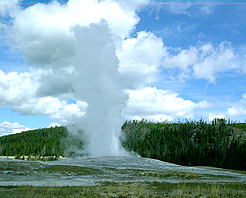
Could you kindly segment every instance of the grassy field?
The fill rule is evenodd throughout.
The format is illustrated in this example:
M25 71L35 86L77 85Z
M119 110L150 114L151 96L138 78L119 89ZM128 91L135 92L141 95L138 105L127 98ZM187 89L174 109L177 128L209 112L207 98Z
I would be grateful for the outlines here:
M238 183L239 184L221 184L187 183L181 183L177 184L153 182L151 183L140 183L136 182L122 183L118 183L108 182L106 183L99 183L98 186L94 186L68 187L0 187L0 191L1 197L211 197L209 198L216 197L246 197L246 185Z

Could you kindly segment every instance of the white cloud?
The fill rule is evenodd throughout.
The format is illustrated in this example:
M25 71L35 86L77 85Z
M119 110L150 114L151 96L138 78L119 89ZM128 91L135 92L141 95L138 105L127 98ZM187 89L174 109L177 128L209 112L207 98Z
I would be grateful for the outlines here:
M171 3L166 5L165 4L166 11L167 10L172 13L175 14L182 14L186 15L191 16L188 10L192 7L192 4L190 3Z
M136 10L141 9L142 6L146 5L152 1L150 0L123 0L125 1L119 0L115 0L120 6L128 10Z
M25 61L30 64L35 65L42 65L57 62L57 60L59 64L63 64L67 57L74 55L73 48L75 40L73 32L69 31L74 25L87 26L91 23L98 23L101 19L105 19L113 33L123 39L128 36L138 22L139 20L134 10L123 10L116 2L110 1L103 1L99 2L95 0L71 0L66 4L62 5L57 2L55 2L48 4L36 4L25 9L21 9L15 12L13 18L13 25L9 26L7 31L9 39L14 47L18 48L22 53Z
M119 70L120 73L126 81L129 86L137 87L140 85L147 84L152 82L158 80L159 67L161 63L161 59L167 54L166 49L163 45L162 39L157 37L152 33L148 32L139 32L137 38L130 38L125 40L122 45L122 50L117 50L117 55L120 61Z
M6 16L11 14L11 12L15 11L17 8L18 2L20 1L16 0L9 0L7 1L0 1L0 15L4 17L6 17Z
M230 108L227 109L227 117L232 118L239 118L241 116L246 116L246 93L245 93L240 101L239 101Z
M209 113L208 118L209 121L211 121L215 118L223 118L230 119L235 121L237 120L244 119L246 115L246 92L244 95L243 93L242 99L230 105L232 106L228 108L223 111L213 112Z
M179 51L181 52L174 56L169 55L165 60L164 65L167 68L179 68L181 70L186 70L191 66L195 64L198 60L198 52L197 48L193 47L192 46L189 50L185 50Z
M53 122L48 126L51 127L58 127L62 126L62 125L58 123Z
M76 104L62 104L62 105L59 110L54 113L50 114L50 118L53 120L57 121L62 124L64 125L71 124L75 123L75 120L81 119L84 116L87 105L85 102L83 102L77 101Z
M207 119L209 120L207 121L211 121L215 119L216 118L226 118L226 115L223 113L212 113L210 112Z
M218 47L213 47L209 44L202 46L201 51L202 49L201 58L200 56L201 61L193 65L193 74L195 78L200 79L206 79L214 84L216 79L216 74L220 72L224 72L229 71L235 69L231 63L230 65L230 61L235 57L234 52L234 50L228 42L222 42L222 43L217 46Z
M163 66L166 68L177 68L181 71L179 75L179 80L182 81L190 77L191 72L192 72L190 67L195 64L198 60L198 49L194 47L192 47L188 50L183 50L175 56L170 55L164 59Z
M200 4L188 2L167 2L169 3L164 3L161 7L169 12L173 14L186 15L190 17L194 17L194 15L199 14L207 15L211 14L214 10L214 5L209 5L202 2L198 3ZM194 8L198 11L196 12L190 10Z
M24 126L23 126L16 122L12 123L8 122L9 121L5 121L1 123L0 124L0 136L11 134L19 133L23 131L27 131L31 129L29 128L28 128Z
M30 73L23 73L11 72L6 74L2 71L0 69L0 107L6 106L17 105L27 102L34 95L38 85L37 82L33 81L31 76Z
M169 54L163 61L163 66L166 68L178 68L180 72L179 73L179 80L183 81L190 78L192 75L196 79L203 79L207 80L212 83L216 83L217 74L220 73L234 70L238 69L238 65L232 63L233 58L235 58L234 51L229 42L223 41L218 46L214 46L210 43L200 45L191 47L189 50L184 50L180 49L178 55L173 55Z
M230 107L232 108L228 108L228 116L230 117L234 117L245 116L246 114L246 108L244 107Z
M133 118L147 118L157 120L161 118L171 120L177 118L194 118L194 109L204 109L210 107L210 104L207 103L207 101L201 101L197 103L191 102L193 101L182 99L184 98L179 97L177 93L167 90L158 89L155 87L145 87L145 88L133 91L134 90L128 90L129 98L127 106L123 114L128 118L132 119Z
M72 124L75 118L77 119L82 117L84 115L87 104L82 102L78 102L75 104L68 104L66 100L61 101L58 99L53 97L47 96L49 97L35 98L31 99L28 102L18 106L13 106L13 111L16 111L21 113L24 115L47 115L50 119L55 121L61 124Z
M38 97L42 97L49 96L61 98L69 98L74 91L71 83L71 79L75 76L76 76L76 72L74 68L70 66L70 67L55 68L51 69L39 70L33 70L33 74L32 75L36 76L36 80L40 83L36 91L36 96Z
M67 96L67 98L71 97L72 90L71 85L70 79L74 72L72 68L63 68L59 69L51 69L47 70L39 69L31 69L30 72L19 73L15 72L4 73L1 69L0 72L0 107L17 106L31 102L33 100L35 101L40 98L48 96L56 96L62 98Z
M85 102L78 101L74 104L67 104L67 98L72 97L70 90L63 86L67 84L62 80L69 79L69 70L72 74L73 69L65 68L61 70L57 70L56 76L52 70L46 70L46 71L38 69L37 70L33 69L29 72L23 73L11 72L6 74L0 70L0 107L7 107L12 106L13 111L16 111L24 115L46 115L56 122L63 124L73 123L73 119L83 116L87 105ZM53 91L55 94L59 98L50 96ZM44 92L40 95L40 89ZM60 91L59 88L65 89ZM64 100L61 99L66 96ZM62 76L66 74L66 77ZM61 95L65 94L65 96Z

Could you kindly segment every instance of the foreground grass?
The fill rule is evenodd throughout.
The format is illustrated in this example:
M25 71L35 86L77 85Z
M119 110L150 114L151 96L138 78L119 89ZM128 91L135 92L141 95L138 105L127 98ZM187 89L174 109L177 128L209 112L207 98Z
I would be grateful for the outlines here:
M185 183L175 184L154 182L150 183L137 183L133 182L127 183L118 183L108 182L106 183L99 183L98 186L94 186L68 187L0 187L0 193L1 197L56 197L123 197L188 197L207 197L211 198L216 197L246 197L246 184L237 183L235 184L223 183L225 184L217 184Z

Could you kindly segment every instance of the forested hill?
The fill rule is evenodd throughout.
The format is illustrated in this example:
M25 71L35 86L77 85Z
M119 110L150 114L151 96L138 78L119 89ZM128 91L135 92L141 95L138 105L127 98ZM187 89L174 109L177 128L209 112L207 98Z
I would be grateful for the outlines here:
M201 120L198 122L188 121L184 123L170 123L166 122L158 123L150 122L145 120L139 121L126 121L122 127L122 134L121 141L126 150L138 153L143 157L148 157L183 165L200 166L210 166L219 167L242 170L246 170L246 123L231 123L223 119L215 119L212 123L208 123ZM68 133L64 126L41 129L0 137L0 155L5 156L58 156L76 156L84 152L73 152L83 150L84 142L77 137L75 137ZM81 136L81 131L76 134Z
M3 156L59 156L64 156L64 145L61 140L67 136L67 131L65 127L61 126L62 127L55 127L39 129L35 130L27 131L21 133L13 134L6 136L0 137L0 155Z
M184 123L155 123L144 120L140 121L127 121L122 127L124 136L122 139L122 143L126 150L138 153L143 157L153 158L182 165L195 166L210 166L227 168L231 169L246 170L246 123L231 123L223 119L215 119L209 124L201 120L198 122L188 121Z

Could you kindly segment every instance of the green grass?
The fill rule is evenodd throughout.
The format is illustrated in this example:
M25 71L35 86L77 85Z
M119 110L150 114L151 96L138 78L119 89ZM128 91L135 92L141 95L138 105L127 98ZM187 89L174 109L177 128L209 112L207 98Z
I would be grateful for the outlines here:
M18 171L22 170L24 171L29 170L33 168L39 168L39 164L37 163L32 163L32 166L29 166L29 164L22 162L14 162L12 161L8 162L4 161L2 162L1 160L0 165L0 171Z
M104 173L101 170L87 167L72 166L66 165L51 165L44 168L42 168L37 171L39 171L44 172L50 175L57 174L63 175L66 176L71 176L71 175L75 176L84 175L101 174Z
M5 198L10 197L76 197L130 197L207 197L211 198L224 197L246 197L246 184L213 184L185 183L175 184L154 182L152 183L114 183L109 182L105 183L99 183L98 186L67 187L0 187L0 191L1 197Z
M131 177L139 177L137 178L145 177L158 178L163 179L168 178L179 179L183 179L187 180L192 179L200 179L198 180L205 179L214 179L218 178L222 179L229 179L236 178L232 176L214 175L210 174L206 174L190 172L175 171L169 170L150 170L132 169L123 169L119 170L110 168L108 170L116 172L123 175L124 174L128 175Z

